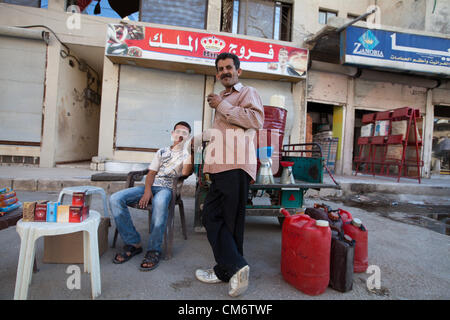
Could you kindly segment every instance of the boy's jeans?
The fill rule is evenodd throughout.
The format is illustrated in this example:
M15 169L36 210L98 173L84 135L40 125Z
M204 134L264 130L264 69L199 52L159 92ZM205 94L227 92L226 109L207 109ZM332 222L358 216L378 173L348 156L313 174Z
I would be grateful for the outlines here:
M139 202L144 193L145 186L137 186L139 187L128 188L117 192L110 196L110 207L115 220L116 226L125 244L135 245L141 243L141 238L134 226L127 206L131 204ZM161 253L161 246L166 226L168 214L168 207L172 197L172 189L166 187L152 186L151 188L153 195L152 202L152 210L151 227L147 251L157 251Z

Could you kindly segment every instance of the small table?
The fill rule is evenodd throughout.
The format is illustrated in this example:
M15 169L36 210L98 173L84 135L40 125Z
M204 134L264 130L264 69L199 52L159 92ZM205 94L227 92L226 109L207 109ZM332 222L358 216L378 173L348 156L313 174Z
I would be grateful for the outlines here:
M98 228L100 221L100 214L96 211L90 209L89 216L85 221L78 223L39 222L23 222L21 218L17 223L16 229L21 238L21 242L16 281L14 297L15 300L23 300L27 299L28 291L32 276L32 262L35 256L35 242L39 237L43 236L65 234L83 231L84 255L84 272L91 273L91 278L92 298L94 299L101 294L101 281L98 242Z
M22 206L11 211L6 213L2 216L0 218L0 230L16 225L17 221L22 218L23 213Z

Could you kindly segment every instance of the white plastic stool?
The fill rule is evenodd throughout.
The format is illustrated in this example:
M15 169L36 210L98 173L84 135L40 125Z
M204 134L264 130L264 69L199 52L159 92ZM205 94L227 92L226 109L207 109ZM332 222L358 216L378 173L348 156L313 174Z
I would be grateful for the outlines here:
M101 281L98 242L98 228L100 221L100 215L97 211L89 210L89 216L85 221L78 223L37 222L24 222L20 219L16 226L16 230L19 234L21 238L20 252L17 271L14 298L16 300L27 300L28 288L31 283L33 265L35 254L35 241L42 236L65 234L83 231L84 257L84 271L91 274L92 299L94 299L101 294Z
M91 186L76 186L74 187L67 187L62 189L59 195L58 202L62 203L62 201L64 197L64 195L68 194L69 195L73 195L73 193L79 192L83 192L87 195L98 194L100 194L102 197L104 212L104 216L110 215L109 214L109 212L107 203L108 203L107 199L106 194L103 188L99 187Z

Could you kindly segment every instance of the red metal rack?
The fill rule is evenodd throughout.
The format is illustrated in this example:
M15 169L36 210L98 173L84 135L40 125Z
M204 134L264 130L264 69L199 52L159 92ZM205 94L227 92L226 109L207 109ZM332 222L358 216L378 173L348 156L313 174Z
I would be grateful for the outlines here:
M384 171L384 163L386 151L386 144L390 131L391 126L390 123L392 111L383 111L375 114L375 122L374 135L371 140L371 147L372 151L371 158L371 171L373 175L383 175ZM377 129L378 123L382 121L388 123L388 132L382 132ZM377 131L380 133L377 135ZM381 133L386 133L382 135Z
M359 171L360 166L364 166L363 172L366 173L372 172L371 169L372 165L371 160L372 149L371 142L371 135L373 135L373 127L370 136L363 136L359 137L357 142L359 149L358 155L354 159L356 170L356 175ZM363 115L362 119L362 123L365 125L372 124L372 128L375 123L375 113L372 113Z
M356 175L358 172L358 165L362 163L367 163L365 173L369 172L368 168L370 164L370 173L376 175L396 177L398 183L401 177L417 179L420 184L421 169L424 163L421 159L421 149L422 145L421 134L421 126L422 118L418 109L405 107L398 109L376 113L374 117L375 124L380 120L389 121L389 128L386 135L380 135L368 137L361 137L358 141L360 148L359 154L355 158L356 168ZM368 157L362 156L363 148L370 144ZM374 135L377 130L374 127Z

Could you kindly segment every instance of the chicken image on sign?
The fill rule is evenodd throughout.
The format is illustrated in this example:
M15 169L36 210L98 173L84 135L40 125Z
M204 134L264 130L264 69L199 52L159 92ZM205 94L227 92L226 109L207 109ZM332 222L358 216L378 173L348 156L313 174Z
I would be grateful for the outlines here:
M114 62L196 73L215 74L214 63L217 56L223 52L230 52L236 54L241 62L241 68L246 75L266 73L271 79L285 79L291 81L298 81L306 77L308 58L308 49L286 46L274 43L200 32L195 32L184 30L148 27L133 25L109 24L105 52L109 59Z

